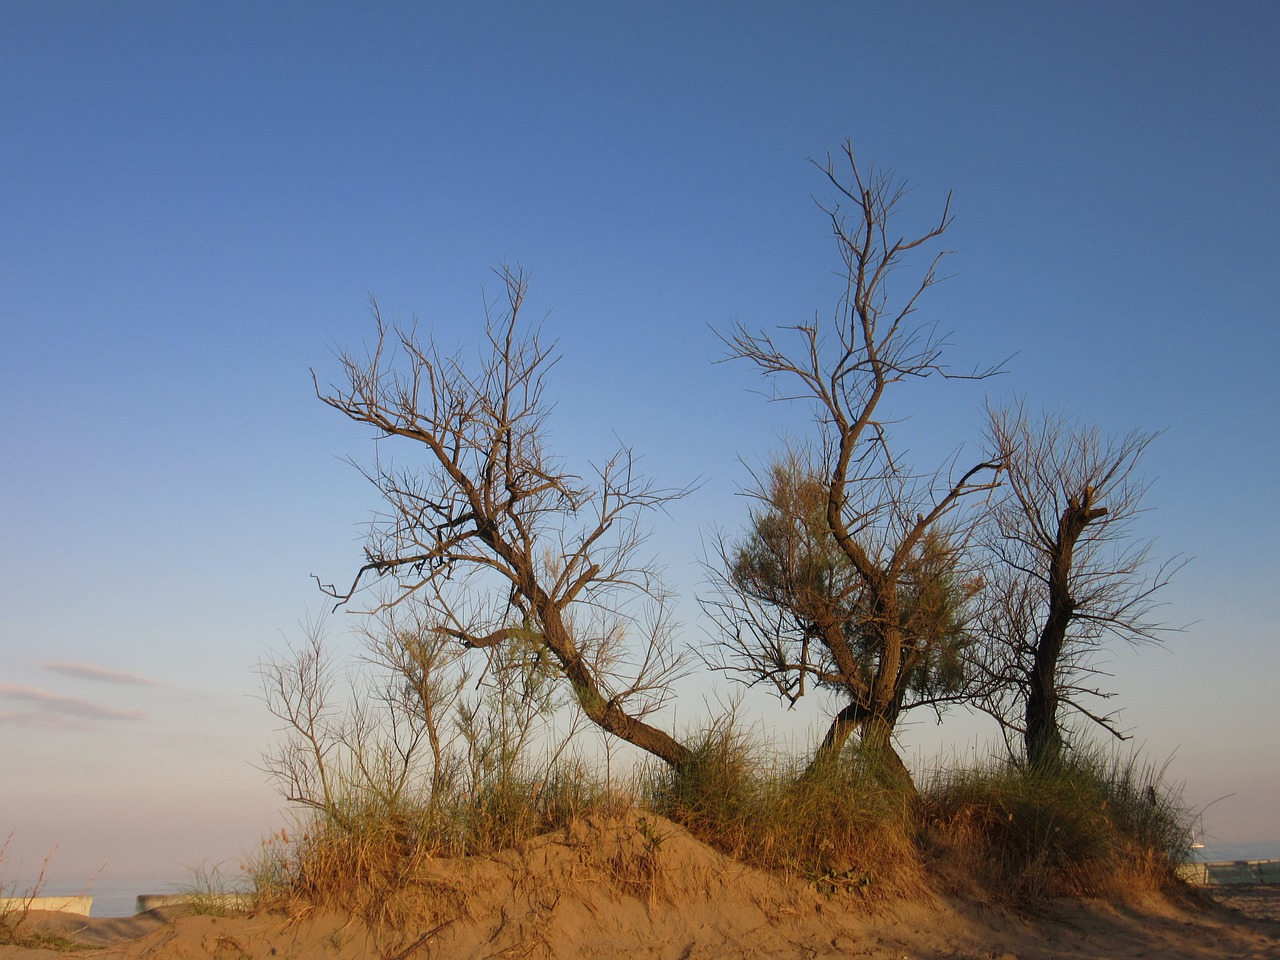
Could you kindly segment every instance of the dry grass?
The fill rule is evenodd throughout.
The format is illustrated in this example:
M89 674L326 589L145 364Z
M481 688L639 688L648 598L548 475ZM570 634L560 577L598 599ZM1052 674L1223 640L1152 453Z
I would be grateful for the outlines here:
M0 881L0 899L18 901L17 906L10 903L0 903L0 947L9 945L30 949L56 950L62 952L84 950L85 946L63 936L38 929L29 923L33 901L41 896L49 863L56 851L56 847L44 858L36 881L29 889L19 894L6 883ZM0 846L0 878L8 856L9 846L13 838L12 831Z
M181 891L181 911L193 915L223 917L249 912L256 905L256 896L253 892L245 890L243 882L237 882L229 879L224 875L220 865L206 863L190 870L191 880Z
M648 789L648 801L657 812L685 826L696 838L744 863L804 879L823 893L855 892L870 900L918 896L926 887L922 863L915 841L916 822L911 795L885 786L887 780L854 751L821 769L807 769L796 761L765 756L761 747L726 724L709 730L695 745L695 761L684 770L656 770Z
M432 854L416 844L413 824L367 818L340 823L319 813L300 823L297 831L282 830L265 841L257 859L245 868L254 883L257 903L299 915L314 909L340 911L357 917L374 927L403 928L431 920L456 903L452 891L436 889L425 880L422 867Z
M939 771L923 793L925 843L946 874L976 892L998 900L1024 903L1050 897L1133 898L1178 887L1176 867L1190 856L1191 818L1178 793L1164 786L1161 769L1097 752L1079 751L1051 768L1032 768L1016 763L1001 763L975 769Z
M951 892L1018 905L1058 896L1122 898L1176 887L1176 866L1188 852L1190 816L1161 780L1161 770L1085 752L1048 771L1010 763L935 773L918 797L855 749L817 769L773 755L727 721L693 739L694 761L681 768L650 768L636 794L610 789L594 767L569 759L474 782L437 782L435 792L355 791L337 797L331 809L310 809L294 829L268 838L246 869L260 905L297 912L333 908L381 929L432 929L467 912L466 874L441 864L446 859L488 858L507 850L527 853L534 838L548 834L579 835L582 823L628 818L624 841L582 854L603 883L654 906L672 880L659 832L647 829L649 812L679 823L701 842L744 864L805 882L821 893L874 903L926 897L940 875Z
M636 897L651 909L660 901L673 902L676 894L672 884L675 878L663 848L666 840L662 826L649 817L631 807L630 816L626 810L602 811L603 816L592 818L583 834L586 842L581 848L586 862L593 868L595 874L617 893Z
M465 893L427 868L435 859L483 856L522 846L536 836L567 827L590 814L615 814L631 805L630 797L611 791L582 764L568 760L541 778L513 777L486 785L474 795L460 790L400 802L393 807L381 802L361 804L359 797L345 798L336 811L311 810L291 831L283 830L264 841L257 855L244 868L262 905L297 909L302 906L339 909L354 914L375 927L400 927L433 921L459 912Z

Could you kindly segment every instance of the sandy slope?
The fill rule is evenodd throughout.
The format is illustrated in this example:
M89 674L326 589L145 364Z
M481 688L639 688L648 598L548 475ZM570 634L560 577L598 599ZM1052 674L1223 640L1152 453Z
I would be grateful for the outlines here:
M1256 918L1210 903L1156 901L1120 907L1099 903L1055 903L1032 918L954 898L896 904L871 911L857 900L824 897L814 890L728 861L665 820L633 814L619 821L589 823L492 858L435 862L427 888L414 902L430 908L403 933L379 933L346 915L266 912L234 918L144 916L114 920L48 915L30 919L67 932L97 949L86 955L121 960L283 958L524 958L747 958L947 958L1101 960L1105 958L1171 958L1177 960L1280 957L1280 921ZM53 952L0 947L0 960L60 956Z

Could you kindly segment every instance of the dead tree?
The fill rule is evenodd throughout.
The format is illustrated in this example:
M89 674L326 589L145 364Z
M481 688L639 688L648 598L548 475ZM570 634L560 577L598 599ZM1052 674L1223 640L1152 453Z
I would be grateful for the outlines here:
M859 167L848 143L838 162L830 156L821 168L836 192L836 202L825 207L841 257L846 285L830 324L815 321L783 329L787 342L737 326L724 336L730 358L752 363L769 383L774 399L810 404L817 438L777 459L748 493L757 503L744 539L720 544L721 576L707 608L724 629L721 665L775 685L784 698L795 699L812 683L837 691L846 704L834 716L816 759L838 754L852 733L906 776L890 740L901 711L916 702L936 702L949 647L961 641L966 595L964 547L969 522L963 508L974 495L993 489L1000 464L996 458L928 477L916 474L898 458L881 404L900 383L936 375L951 377L942 362L944 342L913 317L920 297L937 281L938 252L914 281L902 284L901 272L913 253L939 239L952 221L949 197L935 226L908 239L899 234L894 214L906 188L890 175ZM980 379L994 370L966 374Z
M432 629L471 650L490 651L515 637L547 652L586 716L600 728L675 766L688 759L687 748L645 718L663 702L682 666L671 642L667 596L654 570L637 559L645 513L683 495L683 491L660 490L636 471L632 452L624 448L596 467L590 481L570 472L548 451L545 376L555 360L550 348L519 322L528 280L520 271L500 269L505 294L501 310L486 308L485 345L474 367L420 339L416 330L387 327L374 304L377 339L364 358L343 354L344 385L316 391L321 400L353 420L373 428L380 440L423 459L402 470L379 462L364 474L381 491L383 510L371 525L364 562L348 587L322 586L341 606L376 581L385 591L371 609L384 610L412 598L430 605L439 623Z
M985 624L999 659L996 714L1009 724L1019 725L1028 762L1036 766L1056 762L1063 748L1062 713L1069 708L1122 739L1113 714L1098 713L1087 705L1089 698L1107 698L1095 683L1097 649L1110 637L1134 644L1158 641L1166 627L1153 618L1155 594L1183 564L1177 558L1155 565L1151 560L1151 543L1133 540L1130 530L1149 486L1135 473L1155 434L1133 431L1117 439L1103 436L1097 428L1076 425L1059 416L1046 416L1033 424L1022 402L1007 408L989 408L988 439L990 454L1005 465L1003 494L991 515L986 542L994 558Z

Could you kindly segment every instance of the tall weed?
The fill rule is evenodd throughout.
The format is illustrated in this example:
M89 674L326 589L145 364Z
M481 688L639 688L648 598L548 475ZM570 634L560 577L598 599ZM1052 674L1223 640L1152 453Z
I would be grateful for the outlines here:
M27 890L19 894L16 888L2 880L13 836L12 831L0 845L0 946L15 946L20 948L64 951L74 951L88 949L84 945L60 935L41 930L29 922L34 901L41 896L49 863L57 849L56 847L44 858L36 881Z

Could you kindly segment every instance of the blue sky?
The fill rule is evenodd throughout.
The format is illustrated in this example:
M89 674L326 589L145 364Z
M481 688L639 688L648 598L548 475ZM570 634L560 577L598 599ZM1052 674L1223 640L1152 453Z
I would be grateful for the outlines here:
M1205 817L1220 840L1280 840L1280 734L1269 718L1279 657L1272 605L1280 530L1271 496L1278 463L1280 241L1280 98L1274 63L1280 8L1270 3L687 4L209 4L8 2L0 7L0 583L0 831L16 830L9 857L26 873L57 843L56 869L79 877L108 859L111 876L182 876L182 866L234 858L277 822L280 803L253 764L275 729L256 694L255 664L323 607L308 575L340 580L354 570L375 494L341 458L369 459L370 440L314 400L309 370L336 375L332 351L369 337L368 295L394 319L420 318L445 344L474 344L494 264L517 261L533 274L528 308L558 340L556 442L578 463L627 441L662 484L704 483L656 524L652 544L684 598L693 643L702 531L741 523L744 471L803 421L750 395L750 371L720 364L714 326L791 324L833 307L838 262L811 196L825 191L808 160L851 139L859 155L912 181L908 215L930 220L954 190L948 282L933 290L921 314L952 333L956 368L1011 358L998 382L929 385L901 396L903 442L927 465L978 437L983 397L1016 394L1114 430L1165 430L1146 461L1153 485L1142 527L1164 553L1195 557L1166 595L1168 621L1194 624L1159 650L1115 651L1110 664L1125 724L1200 806L1227 794ZM906 727L903 749L922 756L985 742L991 727L962 719Z

